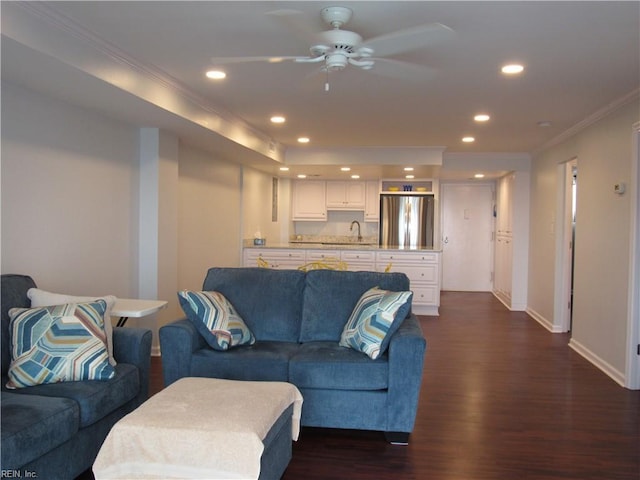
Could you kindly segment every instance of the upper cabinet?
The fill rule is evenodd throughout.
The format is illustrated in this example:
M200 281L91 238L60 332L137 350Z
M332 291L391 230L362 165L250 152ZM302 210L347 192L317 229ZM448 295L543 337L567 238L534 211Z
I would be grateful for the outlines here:
M293 186L292 201L292 220L317 221L327 221L326 194L326 181L320 181L306 180L294 182Z
M326 208L334 210L364 210L365 206L365 182L355 181L326 181Z
M365 222L379 222L380 200L380 183L375 180L372 181L367 181L365 188L365 207L364 218Z
M292 199L292 221L327 221L327 210L364 211L364 220L368 222L379 222L380 182L376 180L366 181L341 181L302 180L293 182Z
M497 216L496 223L498 235L512 235L513 231L513 215L514 193L515 173L511 173L499 179L497 183L497 197L496 201L497 207Z

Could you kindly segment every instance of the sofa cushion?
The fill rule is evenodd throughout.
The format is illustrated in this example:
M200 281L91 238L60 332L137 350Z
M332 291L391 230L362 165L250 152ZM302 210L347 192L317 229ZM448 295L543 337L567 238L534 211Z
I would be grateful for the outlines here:
M81 380L104 380L114 377L114 367L109 363L103 317L106 307L106 301L99 300L94 302L78 304L69 304L28 309L22 308L14 308L9 311L12 347L11 364L8 372L9 380L7 388L20 388L42 384Z
M111 317L111 311L115 305L117 298L112 295L98 297L86 296L75 296L50 292L36 288L32 288L28 290L27 294L31 302L31 307L37 307L59 305L70 303L82 303L91 302L100 299L104 300L107 305L103 316L107 347L110 364L116 366L116 362L113 356L113 331Z
M288 366L289 360L299 347L298 343L269 341L257 341L254 345L222 352L206 348L196 351L191 358L190 376L251 381L288 381Z
M25 389L15 392L1 391L1 444L2 468L10 470L17 469L41 456L70 439L79 430L79 408L75 401L65 398L55 398L21 394Z
M297 270L276 270L260 268L210 268L203 284L203 291L219 291L232 303L257 340L297 342L300 330L305 273Z
M40 385L13 391L26 396L32 395L47 397L65 398L74 402L79 408L80 429L88 426L100 420L108 414L120 407L135 397L140 389L140 382L138 369L135 365L119 362L115 368L115 374L113 378L105 381L79 381Z
M255 338L242 319L238 314L231 303L220 292L199 292L185 290L178 292L179 303L188 318L213 349L223 351L235 346L255 344Z
M374 287L362 295L343 330L339 345L364 353L372 359L376 359L387 350L391 336L398 328L409 312L412 292L392 292Z
M309 342L301 345L298 351L291 359L289 366L289 382L300 388L339 390L382 390L388 388L388 356L384 355L376 360L372 360L361 353L351 349L340 347L336 342Z
M358 272L327 270L314 270L306 273L306 286L304 292L304 307L299 342L320 341L330 341L339 342L344 327L361 296L369 289L375 287L391 291L409 291L409 279L404 273L394 272L390 273L374 272Z

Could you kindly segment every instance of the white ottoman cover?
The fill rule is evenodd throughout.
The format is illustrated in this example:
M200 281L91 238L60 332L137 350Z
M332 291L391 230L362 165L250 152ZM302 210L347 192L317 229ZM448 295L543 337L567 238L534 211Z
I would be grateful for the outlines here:
M260 472L260 461L264 446L262 441L275 422L288 407L293 403L292 439L297 440L300 427L302 396L294 385L283 382L258 382L200 378L182 378L149 399L137 409L123 418L111 429L92 467L96 480L115 479L172 479L179 478L234 479L258 479Z

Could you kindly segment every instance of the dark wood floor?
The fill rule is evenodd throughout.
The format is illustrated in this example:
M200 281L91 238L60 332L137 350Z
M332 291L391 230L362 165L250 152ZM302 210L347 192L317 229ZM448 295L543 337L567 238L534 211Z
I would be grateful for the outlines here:
M282 480L315 479L472 480L527 479L640 480L640 392L623 389L568 347L569 334L551 334L522 312L510 312L490 294L443 292L439 317L421 317L421 324L428 343L418 418L408 446L393 446L385 443L382 433L303 428L298 442L294 443L292 460ZM152 393L162 389L160 358L153 358Z

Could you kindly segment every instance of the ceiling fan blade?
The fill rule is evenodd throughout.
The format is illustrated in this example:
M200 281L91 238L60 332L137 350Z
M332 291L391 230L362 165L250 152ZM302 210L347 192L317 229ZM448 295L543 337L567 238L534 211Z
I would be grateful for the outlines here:
M240 63L259 62L274 63L278 63L286 61L294 61L302 59L306 59L308 57L292 56L247 56L245 57L212 57L211 60L214 65L220 65Z
M428 81L436 76L437 70L434 68L422 65L389 58L372 58L376 62L369 71L378 75L391 78L396 78L415 81Z
M438 23L432 23L393 32L366 40L362 43L362 47L367 47L373 49L375 57L384 57L421 48L428 47L440 42L454 37L455 33L449 26Z
M320 37L319 36L316 28L307 21L303 13L297 10L289 9L283 9L267 12L266 11L265 15L271 16L284 26L288 28L299 40L303 41L307 44L312 45L319 42Z

